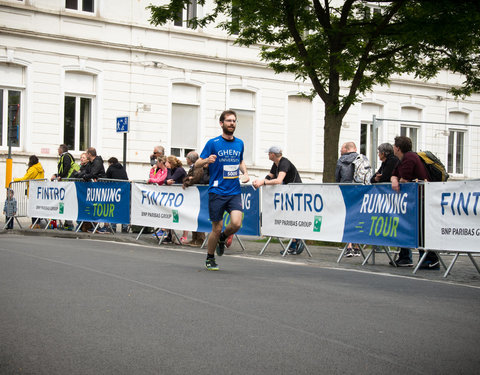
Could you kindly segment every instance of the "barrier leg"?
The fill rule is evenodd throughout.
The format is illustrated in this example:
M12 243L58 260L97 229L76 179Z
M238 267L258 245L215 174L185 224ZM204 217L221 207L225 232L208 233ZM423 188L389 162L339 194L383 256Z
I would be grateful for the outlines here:
M260 252L259 255L262 255L268 246L272 239L272 237L269 237L267 241Z
M385 252L387 255L390 261L396 268L397 266L397 265L395 261L394 262L394 258L392 258L390 250L390 247L383 247Z
M143 232L145 227L142 227L142 228L139 233L137 237L136 238L137 241Z
M92 233L95 234L100 224L99 221L94 228L94 229Z
M348 244L349 243L346 243L340 255L337 260L337 263L341 263L340 262L347 248Z
M36 218L35 222L32 224L31 223L31 227L29 228L34 229L35 226L40 219L41 218Z
M457 252L452 260L452 261L446 270L445 274L443 276L445 279L449 274L450 272L458 258L460 253Z
M4 226L3 229L7 229L6 228L10 222L13 218L14 217L8 217L10 218L6 221Z
M312 255L308 247L304 241L304 240L301 239L300 241L302 242L305 248L305 249L307 252L310 258L311 256L312 258Z
M203 249L206 244L207 244L209 235L211 234L209 233L207 233L203 242L200 248L201 249Z
M23 230L23 228L20 222L16 216L15 217L14 216L15 220L19 226L21 230L22 228Z
M82 222L80 222L77 226L76 231L75 229L75 233L78 233L81 229L84 222L83 220Z
M171 231L174 235L177 240L178 244L182 245L180 244L182 244L179 237L178 236L175 230L172 229ZM176 243L175 242L173 239L173 235L172 237L172 243Z
M372 257L372 264L375 264L374 256L375 250L373 247L372 249L365 258L363 262L362 261L362 266L363 266L367 263L368 263L369 258Z
M471 253L467 253L468 256L475 267L478 273L480 273L480 269L473 256Z
M244 252L245 252L246 249L245 248L242 242L236 233L234 236L238 241L239 242L241 247Z
M425 250L423 255L417 264L414 270L413 269L413 274L415 274L419 268L421 264L422 264L426 257L428 252L426 251Z
M282 256L283 257L285 257L290 246L293 241L293 239L290 239L287 245L284 249ZM282 245L283 247L283 244Z
M46 230L47 230L50 224L53 220L51 219L49 219L45 228L43 229Z
M435 252L439 260L439 261L442 265L444 269L447 269L447 267L444 262L439 253L440 252Z

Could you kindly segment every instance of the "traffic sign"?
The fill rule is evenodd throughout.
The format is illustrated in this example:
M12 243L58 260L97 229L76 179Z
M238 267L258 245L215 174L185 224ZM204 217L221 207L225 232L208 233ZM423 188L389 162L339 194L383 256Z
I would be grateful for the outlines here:
M116 132L119 133L128 133L129 131L129 117L127 116L123 117L117 117L116 122Z

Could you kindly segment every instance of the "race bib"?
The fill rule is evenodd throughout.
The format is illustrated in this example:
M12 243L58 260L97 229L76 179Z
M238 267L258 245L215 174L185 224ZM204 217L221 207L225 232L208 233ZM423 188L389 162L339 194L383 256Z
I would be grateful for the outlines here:
M239 166L237 165L225 165L223 169L223 179L235 179L239 177Z

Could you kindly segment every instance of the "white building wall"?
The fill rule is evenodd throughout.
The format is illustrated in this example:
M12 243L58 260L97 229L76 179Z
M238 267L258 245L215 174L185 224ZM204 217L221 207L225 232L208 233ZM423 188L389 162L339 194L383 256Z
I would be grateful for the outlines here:
M292 160L299 168L304 181L321 181L324 137L323 132L324 108L318 97L311 102L311 135L305 139L294 139L294 132L288 130L288 96L311 91L310 82L296 82L292 74L277 75L258 59L258 48L233 46L234 40L212 26L198 31L171 25L155 28L148 23L149 13L145 8L151 3L158 4L167 1L135 0L97 0L94 14L66 10L64 0L0 0L0 65L7 69L23 69L21 82L14 82L9 73L0 76L0 88L14 88L22 91L21 147L13 149L14 177L23 176L28 155L37 154L49 177L56 171L58 144L63 143L64 95L77 90L65 80L70 71L92 74L94 85L88 93L80 86L77 91L92 98L92 144L105 160L112 156L122 159L123 135L115 133L115 119L119 116L130 116L131 128L128 138L127 169L131 179L145 179L149 169L148 159L154 146L161 143L170 151L172 84L182 82L200 87L200 113L197 148L201 149L207 140L219 134L218 117L223 109L237 106L229 100L231 89L251 91L255 98L255 116L252 161L249 170L252 176L263 176L270 166L265 150L274 143L292 151L303 145L311 151L300 160ZM454 178L480 178L479 128L441 124L449 121L449 112L456 111L468 114L468 124L480 125L480 94L457 101L446 92L450 85L462 83L460 76L444 72L428 83L420 82L410 77L395 77L390 86L378 87L350 109L343 122L340 142L352 140L360 144L360 123L372 121L372 107L361 103L378 105L377 117L399 120L404 106L420 109L420 120L437 124L419 122L419 145L434 152L443 160L447 159L449 130L465 130L464 173ZM400 121L384 121L380 125L378 143L391 142L400 132ZM0 145L0 183L5 183L6 145ZM81 152L73 152L77 159Z

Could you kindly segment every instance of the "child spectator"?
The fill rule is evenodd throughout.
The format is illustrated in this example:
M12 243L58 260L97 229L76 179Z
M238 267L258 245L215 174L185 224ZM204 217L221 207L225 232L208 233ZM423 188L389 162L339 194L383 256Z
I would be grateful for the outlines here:
M14 197L14 193L12 189L7 189L7 196L5 201L4 206L3 212L6 218L5 220L6 224L7 224L5 229L13 229L14 221L14 216L16 215L17 211L17 202L15 198Z

